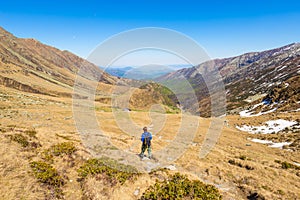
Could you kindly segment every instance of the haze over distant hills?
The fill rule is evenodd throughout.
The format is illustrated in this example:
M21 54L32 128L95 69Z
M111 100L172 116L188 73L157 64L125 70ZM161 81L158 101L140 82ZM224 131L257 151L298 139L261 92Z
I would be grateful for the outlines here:
M129 67L131 66L123 67L110 67L105 68L103 67L99 67L109 74L113 76L121 77L126 78L140 80L154 80L154 79L167 74L183 68L191 67L191 65L183 64L181 64L176 65L167 65L169 66L161 65L149 65L138 67Z

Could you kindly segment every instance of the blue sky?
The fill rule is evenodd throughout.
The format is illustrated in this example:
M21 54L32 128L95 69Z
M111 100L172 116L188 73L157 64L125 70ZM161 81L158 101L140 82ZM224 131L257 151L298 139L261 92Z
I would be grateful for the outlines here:
M113 35L129 29L144 27L160 27L173 29L187 35L197 41L208 53L210 57L215 58L229 57L252 51L257 51L269 49L285 45L294 42L300 42L300 1L283 1L271 0L260 1L256 0L248 1L160 1L156 0L122 1L92 1L88 0L82 1L59 1L54 0L50 1L2 1L0 9L0 26L11 32L18 37L35 38L40 41L63 50L68 50L82 57L86 58L95 47L104 40Z

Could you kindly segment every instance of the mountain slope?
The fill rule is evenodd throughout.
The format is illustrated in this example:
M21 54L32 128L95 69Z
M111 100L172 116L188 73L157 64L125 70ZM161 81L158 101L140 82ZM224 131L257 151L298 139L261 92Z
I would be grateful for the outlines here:
M0 27L0 85L10 88L22 91L59 97L72 97L73 93L75 80L78 81L77 85L80 85L80 90L92 88L97 88L95 99L110 99L113 91L127 91L128 88L135 89L137 94L142 93L152 96L158 95L163 96L160 91L150 90L147 93L147 88L138 88L142 85L148 83L127 79L122 79L108 74L95 65L67 51L62 51L53 47L43 44L34 39L21 39L14 36ZM153 104L159 103L164 104L169 101L169 105L176 105L175 101L171 103L172 99L163 102L160 98L152 98L142 105L132 105L132 108L147 109ZM134 94L130 102L138 102L139 96ZM83 98L87 98L77 91L74 95ZM110 101L105 100L105 103L110 103ZM121 89L113 89L116 87ZM81 70L79 75L78 70Z
M216 73L216 69L220 72L226 89L227 107L228 110L232 110L247 104L247 100L253 96L266 93L274 88L279 83L299 74L300 58L300 43L293 43L293 44L270 50L261 52L247 53L236 57L212 60L201 64L195 67L183 69L177 71L166 75L157 79L157 81L167 85L173 84L181 80L187 80L193 88L200 103L200 107L199 111L205 116L209 116L210 112L206 109L211 107L210 106L209 94L205 83L203 77L212 76ZM188 109L189 105L182 105ZM186 97L187 100L190 97Z
M300 109L300 75L295 75L297 76L292 77L281 83L268 92L268 94L262 98L257 100L255 103L255 100L252 104L256 103L263 102L262 105L258 106L254 109L254 114L261 112L270 112L274 111L291 112L296 111Z
M0 82L5 86L29 92L47 94L57 96L55 95L71 96L71 90L73 86L76 74L81 67L83 68L86 74L93 76L93 78L107 84L112 84L116 82L117 78L113 77L102 71L96 66L77 56L67 51L61 51L53 47L45 45L33 39L23 39L17 38L0 27Z

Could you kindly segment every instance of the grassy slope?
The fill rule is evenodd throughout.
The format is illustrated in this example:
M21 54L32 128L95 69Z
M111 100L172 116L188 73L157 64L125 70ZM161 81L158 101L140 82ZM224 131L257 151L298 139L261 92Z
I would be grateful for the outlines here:
M65 184L61 188L66 199L79 199L84 195L90 194L94 197L117 199L121 197L130 199L135 198L134 191L139 188L139 197L159 177L167 175L159 175L143 174L135 180L127 182L122 186L118 185L113 187L103 188L105 192L97 187L103 184L103 179L92 177L83 183L77 181L78 176L77 169L84 163L86 159L91 157L81 143L72 118L71 99L29 94L1 87L1 131L0 136L1 147L1 198L10 199L22 198L37 199L51 197L51 188L39 183L32 175L29 162L41 160L43 151L48 149L53 145L64 142L73 142L78 150L71 156L64 155L55 157L52 165L65 180ZM234 124L265 122L270 116L262 116L258 118L249 118L243 119L236 116L228 116L229 127L224 127L221 137L215 148L206 158L201 160L197 156L207 129L210 123L210 119L200 119L200 125L192 146L174 163L180 172L201 180L218 185L221 189L224 197L240 199L256 192L267 199L294 198L300 195L299 170L293 169L283 169L275 160L300 163L299 152L291 152L270 148L264 145L253 143L248 140L249 135L234 129ZM101 122L101 128L106 134L111 136L114 144L123 149L133 146L133 152L138 152L140 143L138 138L139 132L136 133L136 137L126 136L116 123L112 112L98 112L97 116ZM178 128L180 121L180 114L170 114L166 116L165 126L160 130L153 129L154 136L154 153L170 143L168 141L173 139ZM36 142L42 145L32 150L25 149L5 135L21 134L26 136L30 142ZM147 112L130 112L131 119L139 126L150 125L152 120ZM36 138L31 138L24 132L33 128L37 131ZM280 118L300 118L298 113L284 114ZM233 160L242 166L229 164L229 160ZM255 170L247 170L244 166L252 166ZM163 139L158 139L159 135ZM250 143L251 146L245 145Z

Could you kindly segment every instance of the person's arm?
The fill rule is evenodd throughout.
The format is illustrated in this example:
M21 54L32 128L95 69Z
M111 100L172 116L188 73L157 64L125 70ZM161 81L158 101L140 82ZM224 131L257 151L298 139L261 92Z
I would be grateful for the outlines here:
M152 139L152 135L149 131L149 137L151 141Z
M141 136L141 141L144 142L145 138L145 134L143 133Z

